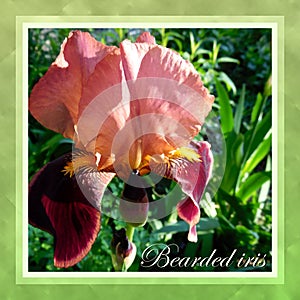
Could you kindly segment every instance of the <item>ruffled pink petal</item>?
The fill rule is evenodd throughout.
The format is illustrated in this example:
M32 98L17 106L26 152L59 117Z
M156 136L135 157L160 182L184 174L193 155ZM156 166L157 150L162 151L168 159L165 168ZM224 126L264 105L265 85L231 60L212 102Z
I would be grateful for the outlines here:
M214 98L203 85L199 74L190 62L186 61L176 52L164 47L157 46L149 49L149 50L141 62L137 78L153 78L153 82L157 88L156 93L148 95L148 97L169 101L181 107L183 112L185 111L193 115L202 126L205 118L211 109ZM149 86L152 82L147 82ZM169 89L173 86L173 90ZM192 120L194 125L195 120ZM159 81L156 80L158 77Z
M55 239L54 266L65 268L72 266L80 261L90 250L98 234L100 227L100 212L98 208L105 189L113 175L104 177L99 176L97 172L86 172L81 175L71 177L61 172L72 156L66 155L52 162L49 163L36 174L32 180L29 187L29 223L52 234Z
M204 87L198 72L195 69L191 63L183 59L179 54L172 50L155 44L155 39L147 32L145 32L138 38L136 43L132 43L128 40L123 41L120 46L122 62L124 69L126 80L135 80L138 78L161 78L173 80L179 83L187 86L195 90L206 104L210 110L212 102L214 101L214 97L208 93L208 90ZM162 95L168 92L161 90ZM187 99L182 99L182 101L187 101ZM167 99L163 97L160 99Z
M153 37L150 33L150 32L145 31L147 32L144 32L138 37L136 41L137 43L141 43L156 44L155 37Z
M106 46L101 43L96 41L89 33L79 31L75 31L70 33L69 37L64 42L61 47L61 51L56 60L50 67L47 72L34 87L30 95L29 108L33 116L43 125L48 128L63 134L66 137L73 138L74 132L74 124L76 124L78 117L78 107L82 91L94 69L98 62L102 60L105 56L117 48Z
M138 139L142 139L143 156L157 154L166 153L171 148L180 147L189 143L194 136L198 133L205 118L211 109L214 98L203 85L199 75L191 63L187 62L176 52L161 46L156 45L149 34L144 33L136 43L132 43L127 40L123 41L120 46L122 63L130 95L130 114L129 121L137 123L123 130L127 141L131 144ZM155 139L158 143L153 143L148 137L160 137ZM143 139L140 137L149 135Z
M194 116L176 103L172 103L166 100L162 100L157 98L155 99L144 99L136 100L131 102L131 112L130 121L132 124L132 128L128 127L123 129L125 135L131 137L126 140L132 142L137 139L141 139L142 152L144 157L147 155L162 154L162 153L166 154L173 149L187 145L194 136L199 132L200 124Z
M102 61L98 63L93 73L90 77L83 91L79 107L79 119L77 125L78 136L81 142L87 150L94 153L97 152L101 153L101 164L103 164L103 160L111 155L112 149L112 143L116 134L124 126L129 115L130 109L129 102L124 95L124 89L126 85L122 68L119 50L117 49L106 56Z
M150 49L151 48L155 46L156 45L151 44L138 42L139 43L132 43L128 40L124 40L124 41L120 43L121 57L125 75L126 80L134 80L137 78L142 61L144 57Z
M191 146L200 156L201 162L188 163L184 168L181 168L173 174L174 178L178 183L181 187L184 193L188 195L187 199L183 200L177 204L177 209L179 217L185 221L190 224L190 229L188 239L193 242L197 242L197 236L196 229L195 225L199 222L200 218L200 211L199 204L203 194L206 186L210 178L212 170L213 162L213 158L212 153L210 149L210 144L206 142L192 142Z
M131 43L128 39L120 43L120 47L122 62L124 70L126 80L135 80L138 76L139 70L141 66L144 57L150 49L156 46L155 38L148 32L143 32L137 39L135 43Z

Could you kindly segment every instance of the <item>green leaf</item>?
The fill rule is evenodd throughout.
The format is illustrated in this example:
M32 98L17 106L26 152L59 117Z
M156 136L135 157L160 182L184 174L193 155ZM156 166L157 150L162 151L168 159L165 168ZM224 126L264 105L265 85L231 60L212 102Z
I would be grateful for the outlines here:
M211 55L211 51L206 49L199 48L196 52L197 56L198 55L206 54Z
M230 132L233 130L234 124L232 109L231 107L229 98L227 93L225 89L220 82L216 79L215 79L218 96L219 99L220 109L221 125L222 131L225 136Z
M229 149L229 147L232 147L231 156L231 161L239 168L242 162L244 152L243 145L244 138L242 134L238 134L236 140L232 143L234 144L227 144L227 149Z
M174 31L170 31L165 34L165 35L169 37L170 39L174 37L176 37L183 40L184 39L182 34L179 33Z
M221 215L223 214L219 215L219 219L221 227L227 228L233 230L235 230L235 226L223 215Z
M196 53L201 44L201 41L198 41L196 44L195 41L194 36L192 32L190 32L190 43L191 51L190 56L192 61L196 56L197 55Z
M121 41L124 39L124 30L121 28L116 28L115 30L118 35L118 40Z
M237 134L233 131L227 136L226 141L227 155L226 162L226 166L221 186L223 190L229 193L236 186L237 178L238 180L241 165L244 155L244 136L241 134Z
M267 172L263 171L264 172L258 172L248 177L246 181L240 184L240 188L237 193L236 196L242 200L242 201L246 202L253 193L258 192L258 191L264 183L270 180L271 180L271 171Z
M234 221L232 217L232 211L236 212L235 213L234 216L241 222L245 225L250 227L251 225L250 219L249 216L249 212L247 209L247 205L238 198L235 196L231 195L225 191L221 188L220 188L218 192L219 200L220 198L226 202L230 209L229 212L226 212L226 216L228 219L229 217L231 222L235 222ZM221 224L220 214L218 214L219 219ZM232 226L234 227L233 223ZM223 225L224 227L224 222Z
M235 95L236 93L236 87L232 80L230 78L227 74L223 72L219 72L218 79L226 84L227 90L232 90Z
M180 51L181 51L183 47L182 48L182 43L183 37L182 35L176 32L172 31L165 33L163 39L164 40L163 43L164 43L166 47L169 41L174 41L177 45Z
M234 63L239 64L239 60L237 59L236 59L229 57L222 57L216 60L218 61L216 62L221 63Z
M245 95L245 84L243 84L243 85L239 101L237 105L237 106L234 118L234 128L236 133L238 134L240 131L241 124L242 120L244 107Z
M209 193L205 193L205 197L202 198L201 202L201 206L205 212L207 216L211 218L215 218L217 216L216 205L215 207L215 202L213 202Z
M267 97L272 95L272 75L270 75L265 85L264 90L264 96Z
M219 227L220 226L219 222L217 218L201 218L199 222L196 227L197 227L197 231L207 231L215 229Z
M271 183L272 182L268 181L262 185L258 200L259 203L264 203L266 200L268 196ZM268 157L265 171L270 171L271 169L271 158L269 155Z
M221 44L217 44L216 40L214 40L213 45L213 55L212 60L213 64L216 64L219 51Z
M249 173L254 170L254 169L265 157L270 151L272 139L272 135L270 134L268 137L263 140L249 158L246 163L242 170L242 176L243 176L247 173Z
M236 232L237 238L240 242L240 245L243 246L248 245L252 245L256 244L259 238L259 235L255 232L242 225L237 225L236 228Z
M264 101L263 101L264 99L260 93L258 93L255 104L252 111L251 116L251 124L252 124L256 122L257 122L259 115L262 109L262 106Z
M251 156L253 152L259 145L261 143L271 127L271 111L268 111L261 121L256 124L254 128L248 131L245 135L245 149L247 149L247 154L245 157L245 161Z
M261 217L264 206L265 207L268 197L271 184L271 181L266 181L262 186L259 194L258 199L259 206L256 212L255 221L255 223L257 223ZM271 158L272 157L268 156L265 170L268 171L272 170L271 169Z

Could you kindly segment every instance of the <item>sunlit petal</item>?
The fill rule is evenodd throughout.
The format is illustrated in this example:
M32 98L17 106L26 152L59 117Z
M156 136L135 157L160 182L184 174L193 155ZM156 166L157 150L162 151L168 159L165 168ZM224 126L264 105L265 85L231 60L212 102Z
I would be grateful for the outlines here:
M74 132L74 124L76 124L78 116L79 103L83 87L87 82L90 76L93 72L97 63L103 59L110 51L115 51L116 47L106 46L94 39L89 33L74 30L64 42L61 47L61 51L56 60L50 67L47 72L34 87L30 95L29 108L33 116L43 125L48 128L63 134L66 137L73 138Z
M204 191L211 176L213 163L213 158L210 144L207 142L196 142L192 141L189 146L189 148L184 148L172 151L168 156L150 158L150 169L155 173L176 181L180 186L182 190L188 197L177 204L177 209L179 217L190 224L190 229L188 239L193 242L197 241L196 227L194 226L200 221L200 210L199 203L202 197Z

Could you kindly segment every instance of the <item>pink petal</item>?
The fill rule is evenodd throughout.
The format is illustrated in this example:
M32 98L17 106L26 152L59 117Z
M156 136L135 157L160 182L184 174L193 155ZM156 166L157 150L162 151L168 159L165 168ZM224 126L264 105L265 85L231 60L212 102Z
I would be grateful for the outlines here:
M125 143L123 148L127 149L135 140L142 138L143 156L148 155L159 154L168 152L172 148L176 148L188 144L193 137L198 133L205 118L211 109L214 97L208 94L208 90L204 87L199 75L192 65L192 64L184 60L174 51L148 42L146 37L141 37L142 42L132 43L127 40L123 41L120 46L122 62L130 96L130 115L129 120L136 123L127 128L123 128L123 134ZM151 138L154 136L157 143L153 143Z
M205 118L211 109L214 98L203 85L200 76L191 63L185 60L176 52L164 47L157 46L151 48L144 57L139 69L137 78L153 78L153 81L157 89L156 93L151 95L151 98L155 98L169 101L181 107L182 110L194 115L201 126ZM173 86L174 91L169 89ZM147 83L149 85L148 80Z
M36 174L30 184L29 189L29 223L54 235L55 239L54 264L58 267L66 268L72 266L80 261L90 250L98 234L100 227L100 210L94 206L98 206L107 185L113 176L98 176L99 172L92 172L84 174L78 177L74 176L65 175L61 172L66 164L70 159L71 155L65 155L52 162L49 163Z
M191 227L198 223L200 219L200 211L199 206L197 202L192 200L190 197L189 197L184 200L180 201L177 206L178 215L181 216L179 217L188 223L189 223Z
M192 142L191 146L200 156L201 162L192 163L188 163L186 167L180 169L173 175L175 179L181 187L184 193L185 193L190 197L178 203L177 208L178 213L179 217L185 221L190 224L189 240L194 242L197 241L197 238L195 225L199 222L200 216L200 212L199 203L201 199L204 192L206 186L210 178L212 170L213 162L213 158L212 153L210 149L210 144L206 142Z
M144 32L137 38L136 42L139 43L141 43L156 44L155 39L149 32Z
M212 102L214 101L214 97L208 93L208 90L204 87L198 72L195 69L191 63L185 60L176 52L167 48L146 41L152 38L141 37L142 43L132 43L127 40L123 41L120 45L121 57L126 79L129 80L135 80L139 78L158 78L169 79L176 82L181 85L184 85L196 91L200 99L205 103L201 104L206 108L206 114L211 108ZM164 90L160 90L162 96L165 94L168 95L169 90ZM189 101L183 97L183 107L185 107L184 103ZM161 96L161 99L168 99L166 98ZM149 34L144 33L145 37Z
M128 40L124 40L120 45L121 55L122 62L124 70L126 80L134 80L137 78L138 74L142 61L144 57L151 47L155 47L154 46L153 44L143 43L137 42L139 43L132 43Z
M74 132L74 124L76 124L78 116L78 107L83 87L84 87L98 62L102 60L107 54L116 49L115 47L108 47L97 41L88 33L74 30L64 42L61 47L61 51L56 60L50 67L47 72L34 87L30 96L29 107L31 113L40 123L48 128L63 134L66 137L73 138Z
M124 40L120 45L121 54L124 71L126 80L133 80L137 78L140 67L143 59L146 54L152 47L156 45L155 38L148 32L144 32L137 38L136 43L132 43L128 40Z
M196 244L197 240L197 234L196 225L192 225L194 226L190 226L188 237L188 240L191 242L195 242Z
M123 88L126 83L122 72L121 59L119 49L107 55L102 61L98 63L93 73L83 90L81 100L79 106L79 119L77 125L78 135L81 142L88 151L93 152L98 152L102 154L101 165L104 159L110 157L113 139L117 132L124 126L129 115L129 103L124 101Z

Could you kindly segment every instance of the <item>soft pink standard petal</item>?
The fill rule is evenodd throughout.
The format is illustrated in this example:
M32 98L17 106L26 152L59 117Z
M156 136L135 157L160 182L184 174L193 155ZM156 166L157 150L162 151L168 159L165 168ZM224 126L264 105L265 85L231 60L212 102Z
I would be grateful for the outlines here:
M156 94L156 98L171 101L182 107L182 110L193 114L196 118L198 122L202 125L206 116L210 112L214 98L203 85L199 73L196 71L191 63L185 60L177 53L164 47L157 46L151 48L144 56L140 66L137 78L156 78L163 79ZM180 102L172 99L175 95L174 91L170 90L170 84L175 81L173 89L177 90L181 95ZM193 124L196 120L192 120ZM155 85L158 85L155 80ZM164 87L166 84L168 88Z
M172 50L155 44L151 42L147 42L151 37L147 38L148 34L144 33L145 37L141 36L140 40L144 42L132 43L128 40L123 41L120 46L122 62L124 69L126 80L135 80L138 78L161 78L173 80L181 84L188 86L198 92L201 98L207 106L206 110L210 111L214 98L203 85L200 76L191 63L183 59L179 54ZM162 89L161 92L162 96L167 92ZM167 98L159 97L163 99Z
M144 32L137 38L136 42L139 43L157 44L156 43L154 36L151 35L150 32Z
M120 43L121 56L126 80L134 80L136 79L144 56L150 49L156 45L155 38L148 32L144 32L137 38L136 43L132 43L128 40L124 40L124 41ZM154 68L154 66L151 67Z
M134 80L137 78L141 63L144 57L151 47L155 47L155 45L143 42L132 43L128 40L124 40L120 45L121 55L122 62L124 70L126 80Z
M178 213L179 217L186 221L190 226L189 240L192 239L191 241L196 241L195 234L194 235L195 228L192 228L199 222L200 216L200 212L199 203L202 197L203 193L212 173L213 159L212 153L210 149L210 144L206 142L192 142L191 146L200 156L201 162L191 163L184 168L174 174L175 179L181 187L183 191L190 197L178 203L177 208ZM183 171L186 170L187 172Z
M143 156L158 154L166 154L173 149L187 145L190 141L199 131L199 127L196 125L198 122L193 115L175 103L169 102L165 100L157 99L139 99L131 102L131 113L130 120L136 126L133 126L135 137L142 139L142 148Z
M103 195L104 191L112 176L104 177L98 177L96 172L85 173L80 176L70 178L69 175L63 176L62 170L71 157L69 154L49 163L37 173L31 182L29 188L29 223L52 234L55 238L54 266L67 268L79 262L90 250L98 234L100 227L100 212L97 207Z
M89 33L77 31L73 31L63 43L61 47L61 51L56 60L50 67L47 72L34 87L30 95L29 106L30 111L35 118L43 125L48 128L63 134L66 137L73 138L74 130L74 126L78 117L78 106L83 88L98 62L102 60L107 54L115 49L115 47L106 46L101 43L96 41Z
M176 148L188 144L191 140L199 131L207 115L211 109L214 98L203 85L200 76L194 68L192 64L186 61L176 52L166 48L153 44L146 35L136 43L132 43L127 40L121 43L120 47L123 67L127 81L128 88L130 92L130 114L129 121L138 117L141 120L143 116L153 114L145 120L141 121L137 126L133 127L133 134L136 139L144 135L149 134L149 128L153 128L152 133L160 137L160 141L167 141L154 148L155 143L151 143L147 138L143 138L143 155L164 153L168 150L170 145ZM159 148L164 150L160 152L154 152ZM172 119L172 125L169 124Z
M119 50L117 49L105 57L102 61L98 63L93 73L90 77L83 91L79 107L80 115L77 126L78 134L80 140L88 151L101 153L103 159L111 155L111 147L114 137L119 130L124 126L129 115L130 108L129 103L124 95L124 88L126 85L122 68Z
M122 70L120 50L117 47L109 52L106 56L101 59L95 67L91 75L86 83L82 92L82 96L81 100L79 104L81 114L87 106L106 90L116 85L121 83L122 79ZM105 105L111 105L104 103L99 103L100 106L101 104L105 110L110 110L116 105L112 105L106 109ZM110 100L117 102L112 96Z

